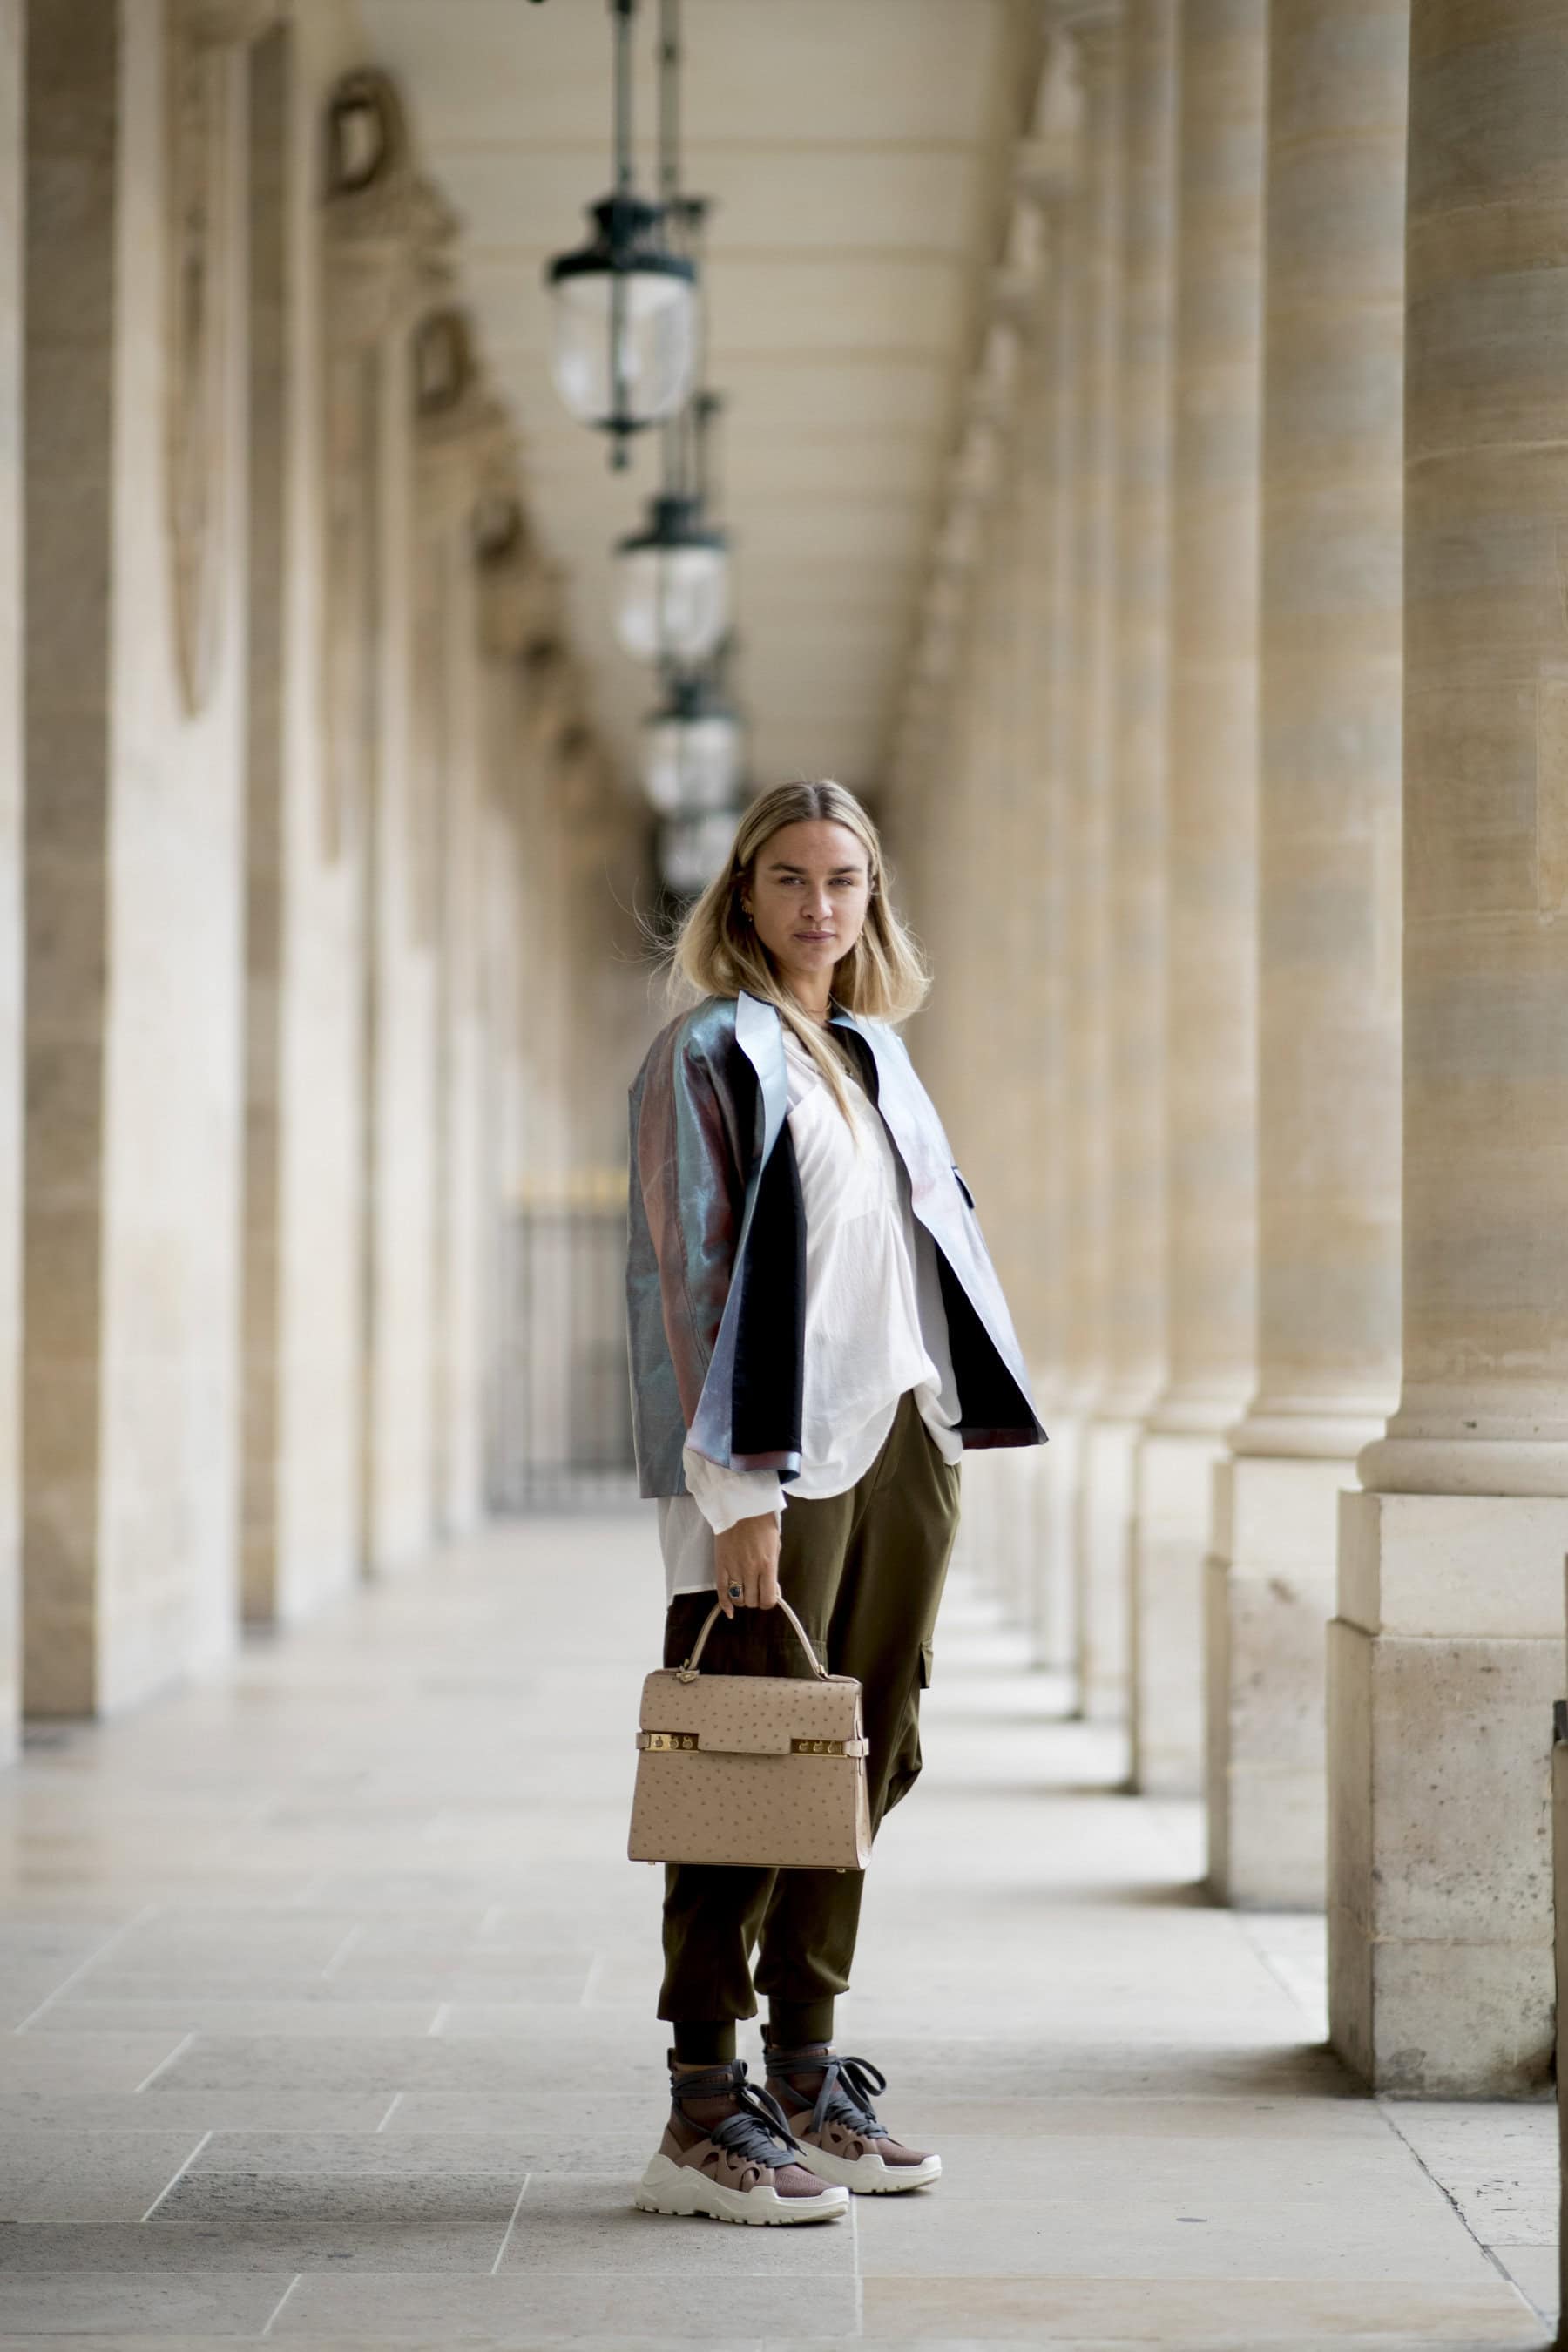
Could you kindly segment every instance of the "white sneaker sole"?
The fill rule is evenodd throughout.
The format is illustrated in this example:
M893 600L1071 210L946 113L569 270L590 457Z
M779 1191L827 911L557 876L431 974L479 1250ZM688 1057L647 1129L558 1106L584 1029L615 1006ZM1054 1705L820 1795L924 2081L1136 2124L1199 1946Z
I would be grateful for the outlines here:
M731 2190L689 2166L680 2166L658 2153L650 2161L635 2194L637 2210L676 2217L702 2217L746 2225L780 2226L834 2220L847 2212L849 2199L843 2186L828 2186L819 2196L782 2198L772 2186L745 2191Z
M801 2142L803 2158L808 2168L820 2178L840 2185L857 2194L896 2194L930 2185L942 2176L942 2159L934 2154L913 2166L889 2166L879 2155L869 2151L854 2159L836 2156L809 2142Z

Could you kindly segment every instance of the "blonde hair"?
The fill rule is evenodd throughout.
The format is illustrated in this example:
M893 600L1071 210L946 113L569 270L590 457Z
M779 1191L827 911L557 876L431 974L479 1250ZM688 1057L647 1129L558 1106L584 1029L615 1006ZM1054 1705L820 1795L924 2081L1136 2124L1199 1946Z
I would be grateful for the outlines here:
M685 986L701 994L732 998L743 991L772 1002L788 1028L809 1052L846 1119L853 1123L839 1054L824 1027L805 1015L775 971L771 958L742 910L742 891L753 881L757 858L775 832L796 822L834 822L852 832L866 852L870 889L865 921L856 943L834 969L833 995L852 1013L895 1022L906 1018L921 1005L931 982L921 950L892 906L879 837L870 816L852 793L833 780L791 782L765 793L749 806L740 821L728 862L689 909L672 945L671 987L677 993Z

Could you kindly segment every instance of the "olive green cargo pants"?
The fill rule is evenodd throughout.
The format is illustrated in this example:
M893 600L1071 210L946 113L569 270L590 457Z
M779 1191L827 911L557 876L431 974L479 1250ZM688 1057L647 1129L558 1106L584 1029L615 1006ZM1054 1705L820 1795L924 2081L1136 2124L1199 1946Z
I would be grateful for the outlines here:
M912 1390L900 1399L889 1436L865 1476L841 1496L789 1501L782 1514L780 1585L830 1672L856 1675L863 1685L871 1827L909 1790L920 1772L919 1696L930 1675L932 1634L958 1519L960 1472L943 1460L920 1416ZM757 2012L750 1956L761 1945L754 1988L775 2003L805 2007L847 1990L865 1876L863 1871L783 1870L675 1863L666 1866L663 1937L666 1970L657 2014L679 2021L748 2019ZM810 1675L792 1630L778 1611L741 1610L716 1623L703 1656L705 1672ZM683 1593L670 1602L663 1663L678 1666L689 1655L714 1601L711 1594Z

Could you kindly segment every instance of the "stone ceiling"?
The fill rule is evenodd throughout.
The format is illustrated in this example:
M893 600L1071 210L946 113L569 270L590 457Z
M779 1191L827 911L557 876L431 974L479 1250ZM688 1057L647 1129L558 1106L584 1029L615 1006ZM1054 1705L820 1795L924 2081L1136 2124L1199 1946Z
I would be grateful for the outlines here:
M741 692L757 782L822 772L874 792L882 770L999 227L1025 80L1026 0L684 0L686 184L710 197L711 382L730 398L721 452L724 510L738 542ZM517 416L531 505L547 544L567 569L574 636L590 668L598 720L630 773L635 724L654 698L649 673L620 653L610 625L610 542L637 522L658 480L658 446L645 436L628 473L610 472L604 442L566 417L549 380L543 261L582 240L584 207L609 185L611 21L600 0L359 0L372 55L399 77L424 158L462 220L460 268L497 380ZM654 0L644 0L637 27L641 177L649 185Z

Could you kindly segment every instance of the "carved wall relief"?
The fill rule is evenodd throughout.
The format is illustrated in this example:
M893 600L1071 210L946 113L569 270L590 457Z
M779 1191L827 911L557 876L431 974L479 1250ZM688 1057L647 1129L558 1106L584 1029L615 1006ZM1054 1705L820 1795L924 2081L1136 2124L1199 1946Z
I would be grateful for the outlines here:
M378 577L381 362L374 346L334 353L327 367L326 505L327 548L323 673L324 754L322 767L321 836L324 854L333 860L342 853L367 806L378 740L377 674L380 635L380 599Z
M172 0L167 19L168 109L166 150L169 187L166 476L175 660L184 708L193 715L205 705L216 665L222 620L222 546L228 517L225 436L226 374L232 331L230 273L234 227L228 200L228 151L233 104L233 64L226 48L203 37L192 8Z
M325 751L321 819L324 854L335 858L353 835L373 796L379 747L378 668L381 625L381 566L388 559L381 505L383 464L381 401L393 342L418 301L432 259L452 235L453 220L434 190L416 173L403 105L390 77L368 68L343 77L332 93L325 117L324 190L326 614L322 698Z
M237 323L235 282L238 231L232 172L240 106L237 52L269 29L280 17L279 0L166 0L166 362L165 472L175 662L183 706L194 716L209 698L220 649L228 538L232 524L226 405Z
M480 562L479 520L488 514L491 529L521 530L513 438L505 412L485 386L468 313L448 301L426 312L412 339L411 365L418 463L422 621L420 657L432 677L439 662L442 732L423 778L415 826L419 865L410 875L416 932L421 939L435 939L440 927L449 797L469 787L453 763L470 758L483 624L476 612L474 569Z
M439 938L444 881L446 802L454 783L450 772L454 749L452 658L450 550L443 533L425 534L419 550L413 673L413 756L408 772L412 803L407 837L407 877L410 919L415 940L422 946L434 946Z

